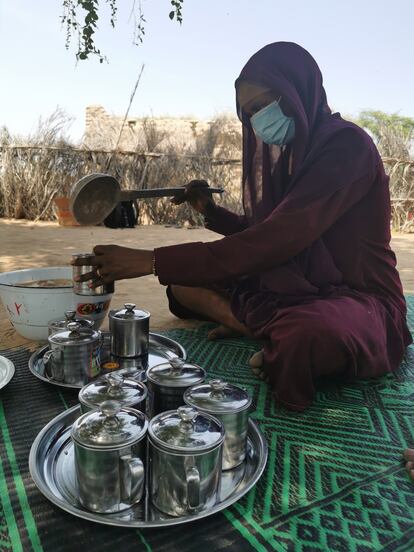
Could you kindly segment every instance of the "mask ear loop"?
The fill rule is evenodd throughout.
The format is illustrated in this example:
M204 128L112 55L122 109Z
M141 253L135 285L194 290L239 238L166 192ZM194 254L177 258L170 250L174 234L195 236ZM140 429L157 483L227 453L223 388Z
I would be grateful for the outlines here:
M268 104L263 107L251 116L249 117L250 119L255 115L261 111L265 109L271 105L275 103L279 106L279 104L282 98L282 96L279 96L279 98L275 100L274 100Z
M289 153L288 173L289 176L292 176L293 168L293 148L290 148Z
M250 120L257 113L268 107L270 105L274 103L279 104L282 98L281 94L277 99L273 100L268 104L263 107L251 115L247 115L242 106L239 102L238 107L237 114L239 118L239 119L242 123L244 122L244 118L246 117Z

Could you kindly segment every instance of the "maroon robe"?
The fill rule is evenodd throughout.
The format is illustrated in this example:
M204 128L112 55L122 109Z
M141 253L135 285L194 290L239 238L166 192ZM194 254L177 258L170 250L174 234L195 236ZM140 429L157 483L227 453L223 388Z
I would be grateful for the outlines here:
M265 368L277 400L289 408L302 410L311 404L315 391L314 381L319 377L338 376L345 379L375 377L397 369L411 338L406 323L406 306L393 252L390 247L390 203L388 181L378 152L370 137L360 128L329 111L318 65L304 49L292 43L275 43L267 46L255 54L245 66L236 84L244 80L266 87L279 94L294 115L296 132L293 144L282 149L264 144L255 137L248 117L237 107L243 123L243 165L244 217L218 207L208 227L227 237L208 243L198 242L155 249L157 275L161 283L191 286L232 285L231 305L235 316L249 328L256 338L264 340ZM293 155L292 171L288 170L290 151Z

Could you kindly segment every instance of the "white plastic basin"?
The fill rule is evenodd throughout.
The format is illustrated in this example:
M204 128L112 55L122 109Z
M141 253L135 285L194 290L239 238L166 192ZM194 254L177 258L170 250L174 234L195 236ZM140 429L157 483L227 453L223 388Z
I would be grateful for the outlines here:
M72 287L34 288L19 286L19 282L27 282L32 280L67 279L72 279L72 267L53 267L47 268L29 269L0 273L0 296L10 321L19 334L31 340L47 341L48 335L48 322L64 316L66 310L76 310L77 316L94 320L96 329L101 325L108 310L112 294L97 296L84 296L74 295Z

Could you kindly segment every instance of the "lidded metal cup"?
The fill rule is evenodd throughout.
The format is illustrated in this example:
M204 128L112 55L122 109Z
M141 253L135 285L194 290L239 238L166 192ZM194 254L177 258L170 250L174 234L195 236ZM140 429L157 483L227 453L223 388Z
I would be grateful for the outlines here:
M122 408L119 402L110 400L102 403L100 409L91 411L79 417L72 426L71 435L74 444L75 458L75 469L80 503L86 508L94 512L105 513L118 512L128 508L141 500L145 485L146 434L148 426L148 421L143 413L131 408Z
M149 427L150 459L150 494L153 504L161 511L173 516L180 516L198 512L212 507L217 502L220 484L224 430L221 422L210 415L198 412L192 408L183 406L173 411L163 412L151 420Z
M149 429L149 435L153 443L167 452L181 452L199 454L211 450L223 442L224 436L224 430L220 421L212 416L199 412L193 408L185 406L181 406L177 410L165 412L157 416L150 422Z
M204 369L198 365L186 362L179 358L173 358L166 362L152 367L147 370L147 385L149 393L149 407L150 417L165 411L175 409L184 404L183 395L185 390L192 386L203 382L205 378L206 374Z
M49 335L58 331L66 329L68 324L72 322L78 322L82 327L82 329L86 328L93 329L94 321L83 318L76 318L76 310L69 310L64 312L65 319L59 318L61 319L52 320L48 322Z
M65 329L50 335L48 339L50 350L46 352L43 358L47 375L52 379L74 385L84 385L99 374L100 370L100 359L101 335L99 331L82 327L78 322L70 322Z
M80 295L96 296L110 294L114 293L114 282L103 284L94 288L89 287L91 280L79 282L75 280L76 277L91 273L96 271L96 267L87 263L91 262L94 255L93 253L78 253L72 255L73 260L82 259L86 264L81 266L73 265L73 289L75 294Z
M111 353L118 357L137 357L148 353L150 312L142 309L135 309L136 305L131 303L126 303L123 309L117 311L111 310L109 314L109 325L111 333Z
M184 394L184 400L186 404L195 408L203 412L208 413L218 418L222 422L225 429L225 438L223 448L223 470L231 469L242 463L245 459L246 454L249 411L251 403L251 399L246 391L238 386L227 383L219 379L217 379L205 384L195 386L187 390Z
M82 413L99 408L101 404L108 400L114 400L120 403L122 407L130 407L145 412L146 408L147 388L143 383L131 379L125 378L120 374L115 372L97 379L83 387L80 391L78 396Z

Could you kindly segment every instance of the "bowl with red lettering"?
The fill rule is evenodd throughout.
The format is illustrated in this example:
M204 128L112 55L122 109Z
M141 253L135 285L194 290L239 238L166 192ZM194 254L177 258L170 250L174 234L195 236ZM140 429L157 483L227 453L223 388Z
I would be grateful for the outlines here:
M100 327L109 308L112 294L84 296L77 295L73 292L72 273L72 267L52 267L46 268L27 269L0 273L0 296L8 317L17 332L28 339L40 341L47 341L48 335L48 321L64 318L65 311L76 310L77 318L85 318L93 320L95 329Z

